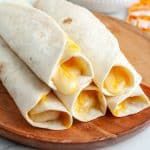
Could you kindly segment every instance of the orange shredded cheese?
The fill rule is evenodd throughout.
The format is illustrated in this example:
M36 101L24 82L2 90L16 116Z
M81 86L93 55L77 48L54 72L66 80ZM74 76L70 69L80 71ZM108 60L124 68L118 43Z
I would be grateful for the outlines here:
M140 0L140 2L138 3L133 4L129 9L128 12L127 22L143 30L144 31L150 32L150 0Z

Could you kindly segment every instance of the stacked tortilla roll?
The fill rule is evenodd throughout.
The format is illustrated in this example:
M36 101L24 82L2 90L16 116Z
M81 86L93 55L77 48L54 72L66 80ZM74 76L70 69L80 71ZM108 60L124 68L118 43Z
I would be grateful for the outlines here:
M36 127L51 129L56 130L60 130L69 128L72 124L72 117L71 115L63 105L47 86L36 77L26 66L11 50L1 37L0 38L0 79L7 90L14 100L20 111L26 120L32 125Z
M94 84L90 84L89 86L80 88L77 92L73 94L68 96L69 95L63 95L60 93L56 91L55 92L56 94L63 102L70 111L72 113L73 117L83 122L86 122L97 118L101 116L104 116L106 112L107 106L106 100L104 96L97 86Z
M26 5L20 5L9 3L4 3L0 5L0 34L10 47L13 52L36 74L39 79L49 86L57 96L62 102L67 109L73 116L75 118L81 121L89 121L101 116L104 116L106 112L107 106L106 100L100 89L98 89L96 85L92 84L93 74L93 69L90 61L81 53L81 49L60 27L54 20L45 13L37 9L25 6ZM34 111L30 114L34 114L35 110Z
M73 117L79 121L86 122L105 115L108 106L113 115L120 117L130 115L138 112L150 106L149 100L140 88L141 76L135 70L120 50L119 45L117 40L101 22L91 13L86 9L63 0L36 0L33 7L24 1L22 4L17 0L13 2L8 1L0 3L0 35L2 38L0 41L0 79L14 100L25 119L32 125L36 127L58 130L67 129L72 125Z
M114 115L119 117L128 115L136 113L150 106L149 100L144 94L140 88L139 85L141 81L141 76L137 73L133 67L128 61L120 50L118 43L116 39L102 23L90 12L84 8L64 0L38 0L34 3L34 7L35 7L45 12L54 18L61 27L82 49L82 53L86 55L89 60L91 61L94 72L94 82L99 88L107 97L108 106L113 114Z

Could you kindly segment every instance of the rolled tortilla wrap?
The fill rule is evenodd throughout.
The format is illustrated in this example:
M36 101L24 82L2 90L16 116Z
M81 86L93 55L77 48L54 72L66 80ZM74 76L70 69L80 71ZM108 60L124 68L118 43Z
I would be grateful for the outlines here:
M131 82L128 84L124 84L124 88L120 88L123 90L117 90L114 93L114 90L108 91L105 86L105 91L104 88L104 80L107 79L107 76L110 71L112 75L113 73L114 78L118 78L118 76L126 75L129 79L133 78L133 80L131 81L139 81L140 83L141 77L140 79L139 74L134 71L133 68L129 67L130 65L127 61L126 59L121 60L118 56L121 52L117 40L104 25L104 24L99 21L92 13L85 8L82 7L69 2L65 0L37 0L34 4L35 7L40 9L44 11L48 14L53 17L66 33L81 47L83 53L88 57L91 62L93 66L94 74L94 80L97 86L101 89L102 89L105 95L112 96L120 95L130 89L135 87L137 83L136 82ZM116 69L115 70L113 66L117 63L120 67ZM121 85L116 83L116 85L117 89L119 89ZM126 83L126 79L123 77L121 77L124 81L122 82ZM121 66L120 64L127 64L127 66L125 65ZM111 82L109 82L109 84L114 84ZM111 88L114 85L110 85ZM62 9L57 9L60 8ZM116 70L118 71L113 71Z
M26 67L24 63L22 63L10 49L2 39L0 37L0 79L18 107L21 113L28 123L35 127L37 127L55 130L61 130L69 128L72 124L72 117L61 102L54 95L46 85L42 82Z
M66 96L59 93L57 91L55 92L57 96L61 99L64 104L72 114L74 118L83 122L87 122L97 118L105 115L106 113L107 107L107 103L105 98L101 91L93 84L89 85L87 85L83 87L80 88L78 92L77 92L72 95L70 95ZM84 82L84 80L79 81L82 82Z
M77 91L80 86L79 83L79 79L84 77L89 84L93 76L92 69L91 65L87 58L81 53L80 47L73 42L63 31L52 18L47 15L43 12L34 8L27 7L15 4L10 4L0 4L0 34L5 40L12 49L32 70L39 78L52 88L59 91L63 94L68 95L72 94ZM69 66L73 64L73 67Z
M134 114L139 112L149 107L150 107L150 103L149 99L144 93L140 87L141 86L139 86L135 88L133 92L129 95L123 96L125 95L123 95L119 97L107 97L107 100L109 108L113 115L117 117L122 117Z
M140 84L142 78L141 77L136 71L133 66L129 63L127 59L121 51L119 51L117 57L114 62L113 66L108 70L106 71L106 75L102 83L102 90L105 95L110 96L125 95L127 94L125 93L129 93L136 87Z

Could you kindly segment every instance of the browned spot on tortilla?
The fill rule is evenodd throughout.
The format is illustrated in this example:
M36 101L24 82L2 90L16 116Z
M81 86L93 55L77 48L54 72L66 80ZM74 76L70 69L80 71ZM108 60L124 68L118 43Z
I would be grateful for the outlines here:
M65 24L70 24L72 21L72 19L68 17L69 18L64 19L63 22Z

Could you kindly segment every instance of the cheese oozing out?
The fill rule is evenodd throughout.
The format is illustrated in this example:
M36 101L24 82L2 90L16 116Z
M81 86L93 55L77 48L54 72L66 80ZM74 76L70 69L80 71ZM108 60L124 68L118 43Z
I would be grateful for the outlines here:
M83 59L77 56L75 56L73 55L77 52L75 51L80 51L80 49L73 41L69 40L69 43L67 47L67 51L70 55L71 57L59 65L55 74L53 78L53 81L56 87L59 92L65 95L69 95L75 93L77 90L79 86L79 77L87 74L87 62Z
M133 109L133 108L137 108L136 109L142 106L142 108L144 104L147 103L145 97L143 96L132 96L134 97L130 97L124 100L124 101L117 105L113 112L113 113L115 116L119 116L123 114L126 115L127 113L129 113L127 114L132 113Z
M46 96L43 96L37 105L33 108L32 109L29 113L30 114L28 114L32 121L39 123L43 123L46 122L50 123L55 122L59 122L64 125L67 126L69 123L69 117L67 113L57 110L57 107L56 110L51 109L51 98L56 97L52 94L50 94Z
M86 118L89 118L89 116L93 116L93 114L94 114L101 111L101 106L100 102L102 97L100 93L98 92L100 91L94 90L85 90L81 92L76 101L74 105L74 109L77 115L81 117L83 121L89 120Z
M114 66L109 73L104 82L104 89L109 93L114 96L119 95L125 91L127 89L133 85L133 78L131 73L124 67L118 66Z

